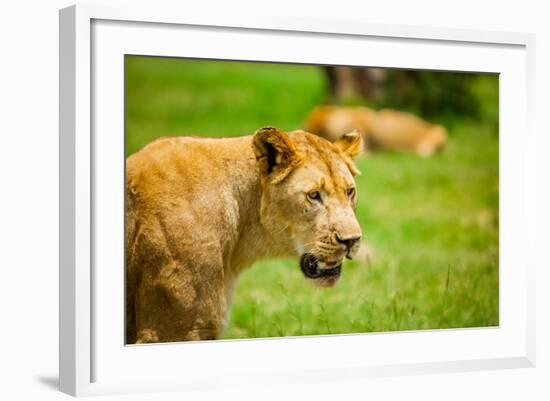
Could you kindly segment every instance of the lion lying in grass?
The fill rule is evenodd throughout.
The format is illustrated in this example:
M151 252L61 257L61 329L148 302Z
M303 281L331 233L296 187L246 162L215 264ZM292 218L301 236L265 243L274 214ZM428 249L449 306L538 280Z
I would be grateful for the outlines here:
M359 248L360 228L355 216L356 196L354 177L358 172L352 160L361 150L361 136L356 133L346 134L333 143L303 131L286 132L268 126L257 131L254 136L220 139L181 137L158 139L128 158L126 164L126 343L138 343L214 339L219 338L227 317L236 280L241 272L259 259L279 257L299 257L302 272L310 280L323 287L334 287L340 276L343 257L351 258Z
M335 141L343 134L357 129L363 136L366 150L384 149L411 152L427 157L442 149L447 140L447 133L444 127L427 122L412 114L389 109L377 111L364 107L321 106L313 110L307 118L303 128L307 131L314 133L331 141Z

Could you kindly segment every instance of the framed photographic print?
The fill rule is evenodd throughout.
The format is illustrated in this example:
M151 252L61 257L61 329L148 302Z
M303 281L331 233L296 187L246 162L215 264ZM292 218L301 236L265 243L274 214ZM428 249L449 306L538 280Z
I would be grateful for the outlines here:
M534 39L532 35L348 23L264 19L236 20L142 9L114 9L102 6L74 6L60 11L60 389L74 395L204 388L248 383L283 383L295 380L317 380L533 366L535 356L533 262L535 165L530 157L535 141L531 126Z

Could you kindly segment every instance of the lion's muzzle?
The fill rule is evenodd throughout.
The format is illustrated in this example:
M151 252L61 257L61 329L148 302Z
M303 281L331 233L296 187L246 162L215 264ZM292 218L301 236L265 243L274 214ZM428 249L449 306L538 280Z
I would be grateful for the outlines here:
M316 279L326 277L338 278L341 273L341 264L338 264L337 266L329 268L319 268L319 262L315 256L311 254L307 253L302 255L300 262L300 266L303 273L306 277L312 279Z
M343 245L344 246L346 250L345 254L348 259L352 259L353 255L357 249L357 245L361 237L361 235L348 236L349 237L341 236L337 234L336 235L336 239L338 243Z

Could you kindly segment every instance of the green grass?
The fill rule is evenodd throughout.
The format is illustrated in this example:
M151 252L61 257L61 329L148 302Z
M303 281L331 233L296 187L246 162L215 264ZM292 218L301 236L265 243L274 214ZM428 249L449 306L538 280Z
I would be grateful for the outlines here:
M471 87L485 99L483 106L487 119L479 122L458 115L452 120L450 143L443 153L427 159L392 152L371 154L356 161L362 173L357 179L359 201L357 214L366 240L373 250L372 263L346 262L340 282L335 288L326 290L313 287L303 277L296 260L276 260L258 263L242 275L236 290L229 323L223 338L240 338L487 326L498 326L498 139L495 120L498 116L498 82L496 77L470 75ZM129 155L158 136L177 135L227 136L249 134L261 126L272 125L287 129L297 128L310 110L327 97L323 73L318 67L249 63L219 62L137 57L128 57L126 61L126 150Z
M270 125L292 129L298 128L306 113L325 96L324 79L321 69L306 66L227 62L210 62L161 58L127 57L126 80L126 104L127 154L131 154L151 140L159 136L176 135L195 135L215 137L226 136L235 136L253 133L259 127Z

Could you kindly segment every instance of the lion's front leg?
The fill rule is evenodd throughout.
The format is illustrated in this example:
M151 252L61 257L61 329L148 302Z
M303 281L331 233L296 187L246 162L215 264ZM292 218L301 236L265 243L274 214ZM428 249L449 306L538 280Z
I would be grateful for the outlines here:
M223 268L221 257L215 260L210 257L208 262L201 262L190 258L184 262L178 261L173 261L159 269L157 277L143 278L136 299L136 322L137 330L136 343L144 343L195 340L206 340L219 338L224 326L227 307L226 302Z

